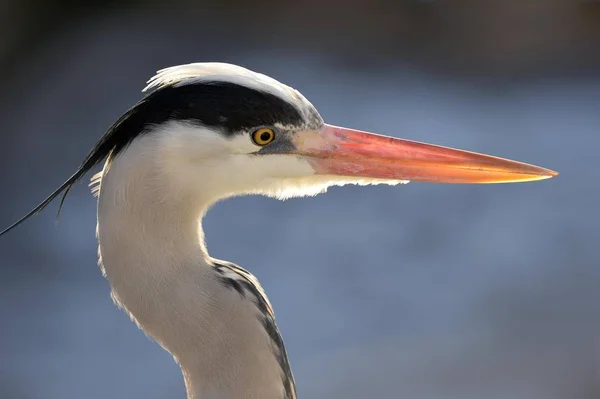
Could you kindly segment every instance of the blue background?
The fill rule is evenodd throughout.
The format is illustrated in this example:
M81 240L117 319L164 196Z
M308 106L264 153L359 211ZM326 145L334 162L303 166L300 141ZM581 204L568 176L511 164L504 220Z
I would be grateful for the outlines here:
M215 205L204 221L210 255L235 262L257 274L273 303L302 398L523 399L591 399L600 396L600 235L599 226L600 76L600 11L596 3L558 0L521 1L288 2L260 1L251 6L241 1L111 2L75 3L5 0L0 47L0 223L8 226L66 179L109 125L141 96L141 89L158 68L195 61L229 61L271 75L306 94L329 123L516 159L560 171L560 177L536 183L474 186L413 183L396 187L342 187L315 198L280 201L259 197L236 198ZM172 358L142 333L110 302L108 285L96 266L95 201L82 183L68 197L59 222L55 226L55 205L0 240L0 399L184 398L183 378Z

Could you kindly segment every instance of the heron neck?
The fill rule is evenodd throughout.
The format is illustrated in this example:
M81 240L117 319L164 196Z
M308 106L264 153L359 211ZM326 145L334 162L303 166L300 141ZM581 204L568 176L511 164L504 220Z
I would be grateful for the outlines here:
M238 291L225 287L206 250L200 221L213 199L203 195L201 184L192 191L169 180L154 161L160 158L147 146L141 148L139 143L133 143L124 156L117 156L103 171L98 203L98 234L101 263L110 285L115 302L126 311L142 330L172 354L181 367L185 380L189 399L206 398L219 399L249 397L269 399L283 397L282 369L277 357L273 355L273 340L265 330L263 318L257 317L257 306L250 293L242 297Z
M192 360L202 358L205 347L200 335L206 328L203 319L210 320L211 313L215 312L215 304L210 301L212 283L213 267L204 243L201 219L210 204L209 200L198 195L199 191L193 193L171 187L154 161L156 157L148 153L148 147L143 149L135 141L127 151L126 156L118 156L104 168L98 202L98 224L97 229L101 266L109 282L115 302L127 312L140 328L174 356L182 368L190 398L194 397L192 387L196 379L206 379L201 370L196 370Z

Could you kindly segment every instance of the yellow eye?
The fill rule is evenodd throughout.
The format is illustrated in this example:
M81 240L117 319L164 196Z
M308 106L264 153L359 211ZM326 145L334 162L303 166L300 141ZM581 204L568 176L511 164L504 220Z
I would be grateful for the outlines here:
M275 133L272 129L268 128L262 128L253 132L251 137L254 143L260 146L263 146L268 144L272 142L275 138Z

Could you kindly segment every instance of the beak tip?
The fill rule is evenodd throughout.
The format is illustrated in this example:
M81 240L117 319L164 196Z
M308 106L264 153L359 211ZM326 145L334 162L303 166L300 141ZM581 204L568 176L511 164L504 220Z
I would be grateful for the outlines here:
M547 169L545 169L543 174L540 176L543 176L544 179L547 179L558 176L559 174L558 172L553 170Z
M553 170L537 166L525 164L525 168L521 169L524 177L521 181L529 181L546 180L555 177L559 175L559 173Z
M545 180L550 179L559 175L559 173L555 171L547 169L545 169L540 173L538 173L530 175L531 178L522 180L523 181L534 181Z

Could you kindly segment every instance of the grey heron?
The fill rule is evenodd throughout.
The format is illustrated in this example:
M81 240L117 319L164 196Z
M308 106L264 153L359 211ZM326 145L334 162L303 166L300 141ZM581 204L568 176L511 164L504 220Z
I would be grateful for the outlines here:
M281 335L277 327L272 306L257 279L240 266L210 257L206 248L201 221L208 208L218 200L237 195L259 194L281 199L320 194L331 186L405 183L411 180L444 183L495 183L539 180L558 175L554 171L506 159L333 126L325 123L314 106L298 91L269 77L235 65L220 63L195 63L163 69L147 82L147 94L113 124L94 146L75 173L39 205L0 234L5 233L40 211L61 194L60 209L70 188L90 170L104 162L103 170L92 178L93 190L97 198L97 233L101 270L110 283L112 298L143 331L172 355L181 368L189 399L296 399L296 388Z

